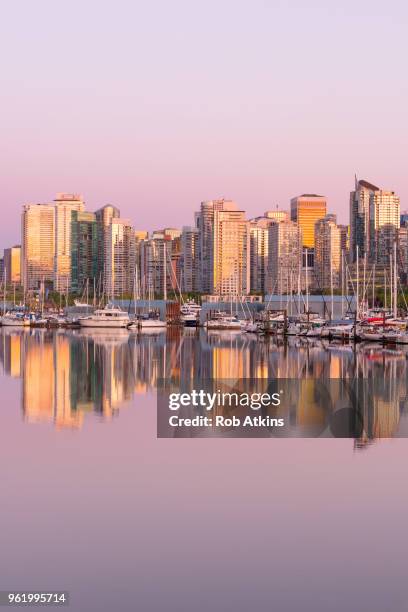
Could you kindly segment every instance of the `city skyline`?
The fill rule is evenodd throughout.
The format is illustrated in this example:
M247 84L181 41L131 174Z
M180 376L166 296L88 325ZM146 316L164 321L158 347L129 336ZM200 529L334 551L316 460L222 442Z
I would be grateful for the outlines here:
M156 231L158 227L173 227L194 226L194 213L201 202L211 201L211 197L207 199L201 197L195 202L191 203L190 209L183 210L183 216L175 216L173 210L168 211L167 207L158 212L163 216L163 224L158 223L156 213L151 220L150 225L135 221L138 217L137 210L135 216L125 214L125 210L117 200L109 202L102 199L94 205L91 198L85 197L83 202L87 210L97 210L109 205L121 210L121 217L131 220L134 227L140 231L146 231L150 234ZM300 190L297 196L292 192L286 202L278 202L273 200L269 206L260 207L256 204L247 208L236 199L229 195L219 195L214 199L236 202L240 210L244 211L248 220L256 219L262 210L269 211L277 210L287 212L290 218L292 200L303 197L310 193L305 190ZM20 244L21 238L21 210L24 206L42 204L46 205L51 204L54 198L46 199L40 196L38 200L30 196L26 202L19 203L16 208L17 222L15 216L7 219L11 222L11 226L16 225L16 235L14 240L10 239L9 230L4 234L0 234L0 253L11 246ZM336 215L338 224L350 224L350 194L352 190L352 183L349 179L350 187L345 198L344 209L338 214L326 193L321 196L327 203L327 211ZM83 190L64 192L60 189L54 192L58 195L63 193L80 194L83 199ZM408 211L408 204L404 205L403 197L401 195L401 213ZM382 186L381 191L393 193L390 186ZM180 219L179 223L175 223L175 219ZM381 181L377 180L378 185L382 185ZM396 192L400 195L400 191L396 188ZM353 177L359 177L355 173ZM0 230L4 230L3 225ZM146 208L142 207L143 212ZM408 198L404 201L408 202Z
M408 133L406 110L408 97L403 62L408 50L404 27L408 14L407 4L396 0L386 6L376 1L343 2L339 7L321 1L284 3L213 1L199 8L186 1L150 4L124 1L119 12L110 3L72 2L60 12L52 1L43 0L34 6L26 2L23 20L18 5L9 5L1 39L8 59L3 68L0 166L2 170L1 210L18 213L21 204L60 191L86 193L88 209L94 210L108 202L120 207L124 218L132 218L137 227L153 227L158 216L168 212L165 224L181 226L193 204L214 197L232 198L251 217L278 204L283 208L296 193L324 193L340 224L346 221L351 178L355 174L397 190L403 203L408 201L404 151ZM17 218L10 215L10 220L0 228L0 248L17 240L20 228ZM72 40L73 33L80 44L61 44L61 40Z
M52 202L22 205L21 246L5 249L0 272L9 284L19 285L20 278L25 291L36 290L45 283L61 293L78 292L92 284L94 293L98 290L111 297L134 293L167 297L167 291L189 291L215 295L238 295L291 292L294 286L337 289L345 283L345 262L353 264L359 257L383 272L390 264L395 243L398 254L398 272L405 284L408 272L408 227L405 212L401 216L400 197L396 192L386 190L356 176L354 190L350 192L349 224L338 224L336 214L329 210L326 196L306 192L290 199L290 210L276 208L252 218L232 200L220 199L201 201L200 209L189 213L194 219L194 225L184 225L180 228L158 226L151 232L136 226L132 219L123 218L120 209L108 204L93 212L87 211L84 198L81 194L58 193Z

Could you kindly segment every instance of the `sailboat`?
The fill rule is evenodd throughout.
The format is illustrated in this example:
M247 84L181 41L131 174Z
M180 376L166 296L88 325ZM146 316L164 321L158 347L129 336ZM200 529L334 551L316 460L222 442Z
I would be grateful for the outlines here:
M4 288L3 295L3 314L0 318L0 323L2 326L23 327L29 327L30 323L29 319L24 312L18 311L6 311L6 268L4 268L3 279Z
M167 326L167 322L160 319L159 313L151 308L151 303L153 296L153 290L151 280L149 277L148 288L148 305L147 312L136 316L136 311L134 321L130 322L128 326L129 329L136 329L140 331L146 330L164 330ZM134 305L136 310L137 278L135 278L134 289Z

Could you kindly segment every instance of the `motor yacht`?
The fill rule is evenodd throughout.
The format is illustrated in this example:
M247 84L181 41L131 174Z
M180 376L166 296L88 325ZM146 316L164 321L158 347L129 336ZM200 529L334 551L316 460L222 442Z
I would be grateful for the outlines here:
M91 315L78 318L78 322L81 327L94 328L125 328L129 325L130 319L128 313L115 306L109 305L102 309L98 309Z

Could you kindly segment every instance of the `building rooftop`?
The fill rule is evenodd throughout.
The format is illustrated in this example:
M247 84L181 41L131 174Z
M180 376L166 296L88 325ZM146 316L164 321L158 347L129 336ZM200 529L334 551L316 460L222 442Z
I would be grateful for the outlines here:
M379 191L379 188L376 186L365 180L359 180L358 182L358 186L364 187L364 188L375 191Z

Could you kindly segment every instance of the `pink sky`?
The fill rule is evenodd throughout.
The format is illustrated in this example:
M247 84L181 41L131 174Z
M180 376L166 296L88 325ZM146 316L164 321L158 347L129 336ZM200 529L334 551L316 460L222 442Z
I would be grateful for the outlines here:
M408 130L406 112L408 100L405 64L408 48L404 27L408 16L407 4L401 1L346 1L337 5L320 0L283 2L211 0L203 4L185 1L128 2L74 1L64 5L47 0L8 4L2 14L0 44L2 48L2 95L0 167L1 181L0 207L8 214L0 229L0 248L19 241L20 212L22 203L53 200L56 191L83 192L90 211L109 201L120 207L123 216L132 218L138 230L190 224L201 200L224 196L236 200L252 217L277 204L287 209L290 197L305 192L322 193L328 197L330 210L338 213L341 222L348 221L348 200L355 173L382 187L395 190L401 197L401 209L408 208L408 188L405 165Z

